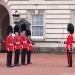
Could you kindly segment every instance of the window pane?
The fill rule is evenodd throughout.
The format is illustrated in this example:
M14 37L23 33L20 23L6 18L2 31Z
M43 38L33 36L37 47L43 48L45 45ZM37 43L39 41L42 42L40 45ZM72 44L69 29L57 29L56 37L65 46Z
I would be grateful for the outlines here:
M43 32L40 32L40 36L43 36Z
M43 20L43 15L40 15L40 20L44 21Z
M32 15L32 36L43 36L43 15Z
M43 27L40 27L40 36L43 36Z
M39 15L37 15L36 18L37 21L41 20L40 19Z
M32 29L32 36L43 36L43 26L39 27L41 26L33 26Z
M36 24L36 25L40 25L40 23L37 19Z
M43 21L40 21L40 25L44 26L43 25Z
M36 20L36 16L34 15L32 15L32 21L35 21Z
M36 21L32 21L32 24L33 26L36 25Z

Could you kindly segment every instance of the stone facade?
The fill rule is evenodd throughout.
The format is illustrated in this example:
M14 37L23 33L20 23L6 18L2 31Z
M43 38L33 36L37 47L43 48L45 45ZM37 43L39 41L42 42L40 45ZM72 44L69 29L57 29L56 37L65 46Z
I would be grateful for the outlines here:
M8 11L11 19L10 22L11 20L10 24L13 26L14 26L13 21L13 17L11 16L17 8L17 12L18 11L20 15L19 20L21 19L25 19L31 23L31 24L30 28L32 32L32 20L31 18L32 14L42 14L43 16L43 36L41 37L32 37L33 40L37 42L38 41L40 42L41 40L42 44L45 42L55 42L65 40L65 39L67 36L67 32L66 27L67 29L67 24L71 22L72 23L75 25L75 20L74 22L75 18L75 0L2 0L1 2L7 5L8 7L6 8L10 9ZM39 46L40 46L39 42L38 45ZM75 37L75 34L74 35Z

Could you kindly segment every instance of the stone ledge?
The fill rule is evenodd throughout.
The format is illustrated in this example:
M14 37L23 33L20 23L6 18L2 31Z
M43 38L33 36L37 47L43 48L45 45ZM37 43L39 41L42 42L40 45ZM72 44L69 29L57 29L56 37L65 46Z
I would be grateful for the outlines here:
M20 5L27 4L42 4L47 5L45 4L49 5L53 5L51 4L56 5L56 4L59 5L74 5L75 3L75 1L38 1L40 0L36 1L23 1L19 0L21 1L16 2L18 1L11 1L7 2L11 5L12 4L22 4Z
M66 53L65 47L34 47L33 49L33 53L54 53L59 54ZM75 48L74 46L73 53L75 53Z

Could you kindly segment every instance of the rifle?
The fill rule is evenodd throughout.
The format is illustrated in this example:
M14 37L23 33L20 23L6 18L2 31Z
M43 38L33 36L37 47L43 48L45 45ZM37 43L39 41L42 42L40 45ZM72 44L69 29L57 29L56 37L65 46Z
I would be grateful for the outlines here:
M19 35L18 37L21 42L22 45L23 43L23 42L21 38L20 37Z
M30 43L31 40L32 44L33 46L35 44L34 41L32 41L32 39L27 37L25 38L27 38L27 42Z
M16 42L12 36L12 38L13 44L16 45Z
M35 44L33 40L31 38L32 44L33 46Z

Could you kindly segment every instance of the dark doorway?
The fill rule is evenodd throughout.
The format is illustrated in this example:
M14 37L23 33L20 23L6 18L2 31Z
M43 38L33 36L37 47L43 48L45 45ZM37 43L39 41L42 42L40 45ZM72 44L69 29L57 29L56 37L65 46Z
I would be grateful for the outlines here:
M2 5L0 5L0 22L1 20L0 25L0 37L1 35L3 39L6 40L6 27L10 24L9 15L9 14L6 8ZM6 50L5 43L3 43L2 46L2 50Z

